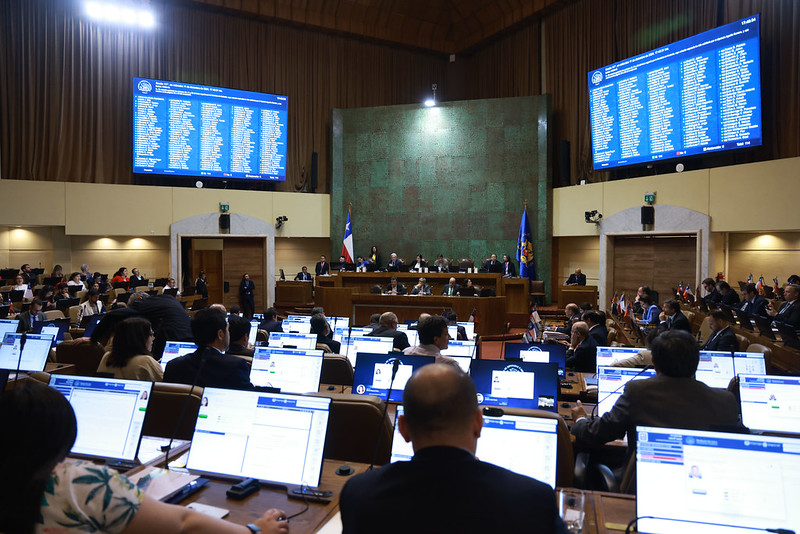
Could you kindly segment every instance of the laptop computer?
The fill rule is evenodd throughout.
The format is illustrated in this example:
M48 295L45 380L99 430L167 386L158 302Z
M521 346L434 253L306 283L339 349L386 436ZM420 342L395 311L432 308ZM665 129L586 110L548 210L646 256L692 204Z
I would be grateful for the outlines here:
M81 322L82 326L84 323L84 319L86 319L86 323L84 329L84 337L91 338L92 335L97 326L103 319L103 314L95 315L84 317Z
M484 406L514 407L545 410L557 412L556 400L559 386L558 367L556 363L511 362L500 360L478 360L473 361L470 368L470 373L478 393L478 404Z
M375 395L386 401L391 381L392 370L395 360L399 360L400 363L392 386L391 395L388 400L392 402L402 402L402 394L406 383L416 369L435 362L434 356L411 356L400 353L386 354L375 354L364 352L359 352L356 359L352 392L356 394L367 395Z
M724 351L700 351L698 367L694 377L710 387L719 388L727 388L731 379L735 376L732 353Z
M152 382L64 375L52 375L49 384L63 394L73 407L77 421L77 438L70 453L75 456L132 462L136 460L142 433L143 424L151 393Z
M20 354L23 334L7 331L3 336L2 344L0 346L0 369L25 371L30 372L39 372L44 370L53 341L53 334L25 334L25 343Z
M80 299L76 297L75 298L61 299L56 301L56 309L62 311L66 316L69 312L68 311L70 307L80 305Z
M733 357L734 374L737 375L745 374L764 375L766 374L766 367L765 354L758 352L734 352Z
M784 437L775 437L667 428L637 427L636 478L636 514L638 518L638 531L654 534L692 533L749 534L756 532L781 532L800 531L800 486L795 475L800 471L800 439Z
M555 488L557 469L557 419L505 414L501 416L483 416L484 425L477 443L476 457L481 460L538 480ZM395 425L391 456L391 463L410 460L413 456L412 443L406 442ZM403 405L397 405L397 416L402 416L404 412ZM512 451L524 451L524 454L508 454Z
M49 334L54 336L53 343L53 348L64 339L64 334L69 331L70 325L70 318L62 318L60 319L53 319L35 323L32 330L32 333L39 334Z
M743 374L739 378L739 392L742 422L747 427L754 431L800 434L800 377L788 376L756 375Z
M282 321L281 325L284 332L305 333L311 333L311 328L310 323L311 317L302 315L288 315L286 319Z
M647 379L656 375L655 370L651 369L644 370L636 368L612 367L604 367L598 367L598 401L596 415L599 417L611 410L624 391L624 385L631 380Z
M209 388L204 390L186 466L191 472L226 476L238 479L246 477L268 482L316 487L320 482L331 398Z
M315 349L317 342L317 334L298 333L278 332L270 332L268 340L268 346L275 347L309 349Z
M2 340L6 332L16 333L19 326L19 322L18 319L0 319L0 340Z
M566 355L567 347L559 343L504 343L504 358L508 360L514 360L518 359L525 362L546 363L556 363L558 366L558 374L560 378L564 378L566 366Z
M253 357L250 375L250 381L254 386L278 388L285 393L298 393L317 392L319 388L324 351L315 349L292 349L265 347L256 347Z
M166 371L167 364L174 359L195 352L197 349L197 345L190 342L168 341L167 340L160 362L162 370Z
M355 368L357 354L362 353L382 354L384 355L393 353L393 338L355 335L351 334L345 355Z
M635 356L644 348L636 347L612 347L598 346L597 348L596 357L597 367L604 366L610 366L615 362L627 359Z

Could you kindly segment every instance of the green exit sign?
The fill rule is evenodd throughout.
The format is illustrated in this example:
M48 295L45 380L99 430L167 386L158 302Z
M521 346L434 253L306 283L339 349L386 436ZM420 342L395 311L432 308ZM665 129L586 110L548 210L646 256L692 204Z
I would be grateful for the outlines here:
M644 201L647 203L653 203L655 200L655 193L645 193L644 197Z
M229 204L225 202L220 202L220 212L225 213L229 211Z

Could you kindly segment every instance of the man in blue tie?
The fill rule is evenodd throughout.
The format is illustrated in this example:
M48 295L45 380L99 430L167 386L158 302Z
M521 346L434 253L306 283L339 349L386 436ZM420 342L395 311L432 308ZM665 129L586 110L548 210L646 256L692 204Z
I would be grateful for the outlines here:
M746 317L750 317L754 315L765 317L767 313L766 309L768 304L767 300L763 297L759 295L754 283L749 283L745 285L742 295L744 299L740 306L740 310Z

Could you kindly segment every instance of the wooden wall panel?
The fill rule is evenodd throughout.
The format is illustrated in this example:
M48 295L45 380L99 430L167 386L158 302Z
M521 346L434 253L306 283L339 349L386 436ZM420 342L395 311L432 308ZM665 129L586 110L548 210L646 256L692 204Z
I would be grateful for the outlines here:
M224 280L230 283L230 291L224 294L223 303L229 310L232 305L240 305L239 287L244 273L248 273L255 286L255 313L263 313L265 306L267 290L265 283L265 243L263 238L249 238L229 237L224 239L223 258Z
M635 296L639 286L647 285L659 292L659 300L662 302L672 296L672 288L677 287L679 281L695 284L696 260L696 236L671 236L625 237L617 236L614 240L614 271L613 290L620 294L624 292L629 301Z

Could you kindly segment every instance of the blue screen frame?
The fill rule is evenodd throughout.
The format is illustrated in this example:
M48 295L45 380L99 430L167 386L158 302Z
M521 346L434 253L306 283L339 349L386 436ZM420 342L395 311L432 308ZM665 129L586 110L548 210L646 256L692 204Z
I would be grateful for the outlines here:
M356 359L352 392L356 394L377 396L386 401L388 388L373 387L373 376L376 364L386 364L391 365L395 359L400 360L402 366L411 366L410 374L422 367L435 362L435 358L431 356L410 356L399 353L379 354L358 352ZM404 383L400 385L395 381L389 398L389 402L402 402ZM402 372L398 370L398 376Z
M557 397L559 390L558 365L554 363L541 363L514 361L508 362L501 360L474 360L470 368L470 374L477 389L479 405L489 406L512 407L531 409L539 409L553 412L557 412L558 408ZM494 371L501 371L534 373L534 384L533 395L531 399L508 397L501 397L492 395L492 377Z

